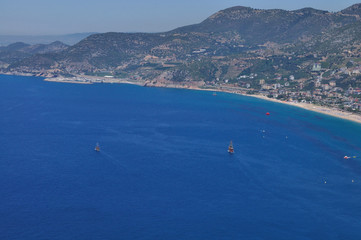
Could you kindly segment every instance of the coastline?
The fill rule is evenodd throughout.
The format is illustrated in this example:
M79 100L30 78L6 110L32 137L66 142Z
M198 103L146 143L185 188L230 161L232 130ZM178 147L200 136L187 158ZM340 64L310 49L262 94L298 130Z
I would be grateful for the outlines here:
M266 97L266 96L254 94L254 95L243 93L237 92L218 89L214 89L206 88L205 89L199 88L197 89L193 88L189 88L187 89L195 90L208 91L219 92L223 92L240 95L245 96L252 97L264 100L292 106L304 109L310 111L319 113L347 120L361 124L361 115L358 115L350 112L342 111L341 110L323 106L315 105L315 104L296 102L288 102Z
M63 77L49 78L45 78L44 81L55 82L67 83L84 84L105 83L130 84L147 87L154 87L173 88L195 90L203 91L222 92L246 96L288 105L319 113L355 122L361 124L361 116L350 112L342 111L338 109L315 105L314 104L297 102L288 102L270 98L262 95L253 95L242 92L237 89L230 87L224 86L220 88L211 88L206 86L202 87L193 85L169 83L160 83L154 84L150 81L138 80L133 80L126 78L122 79L109 77L87 76L76 76L78 77L67 78Z
M263 100L275 102L288 105L293 106L307 110L335 117L351 121L361 124L361 115L358 115L350 112L342 111L341 110L312 104L308 103L292 102L288 102L282 101L275 99L268 98L264 96L260 95L251 95L245 94L245 96L255 97L256 98L263 99Z

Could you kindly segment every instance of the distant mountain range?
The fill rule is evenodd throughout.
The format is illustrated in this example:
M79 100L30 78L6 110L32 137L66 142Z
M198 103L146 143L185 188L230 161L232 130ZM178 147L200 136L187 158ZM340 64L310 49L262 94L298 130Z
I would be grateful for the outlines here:
M57 53L62 51L68 48L69 46L59 41L58 41L48 44L36 44L32 45L21 42L14 43L9 45L5 47L0 47L0 64L6 65L14 63L30 57L35 55L36 54Z
M72 34L56 35L0 35L0 48L1 46L5 46L18 42L24 42L28 44L48 44L56 41L60 41L68 45L73 45L77 43L83 39L93 34L95 34L95 32L91 32L89 33L76 33Z
M145 79L166 79L172 81L188 80L193 81L211 81L215 79L237 79L243 72L252 71L262 59L274 56L326 56L331 53L338 53L343 54L346 50L357 54L361 45L361 4L356 4L339 12L330 12L308 8L292 11L276 9L272 10L263 10L246 7L233 7L217 12L199 24L181 27L168 32L158 33L114 33L92 34L73 46L59 46L57 51L38 51L36 47L25 47L20 50L15 45L6 48L17 49L15 54L1 59L4 72L30 73L40 75L52 76L78 74L91 74L104 73L116 76L135 76ZM16 54L33 54L29 57L16 59ZM295 65L304 66L300 59ZM322 58L316 57L313 61L318 61ZM283 72L291 71L284 68ZM237 67L231 66L236 63Z

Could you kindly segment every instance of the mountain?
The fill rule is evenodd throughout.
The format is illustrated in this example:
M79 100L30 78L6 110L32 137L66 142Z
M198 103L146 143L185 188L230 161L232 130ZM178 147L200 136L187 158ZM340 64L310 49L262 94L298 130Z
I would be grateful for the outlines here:
M36 44L25 47L27 48L22 48L20 51L26 52L32 54L40 54L54 52L52 53L57 53L63 51L69 47L69 45L67 45L59 41L56 41L49 44Z
M199 24L183 27L175 30L175 32L192 32L215 33L222 33L231 31L238 33L245 43L261 44L267 41L271 41L279 43L289 42L308 35L318 34L324 30L330 28L351 23L357 20L355 16L340 14L334 14L324 11L309 8L293 11L287 11L278 9L272 10L259 10L246 7L232 7L218 12Z
M13 43L20 42L25 42L25 43L34 45L35 44L48 44L56 41L60 41L68 45L73 45L77 43L81 40L96 33L92 32L90 33L79 33L60 35L33 35L35 36L27 35L0 35L0 46L6 46Z
M236 78L244 70L267 56L290 56L296 53L300 56L314 54L325 55L351 49L359 43L361 4L357 4L336 13L309 8L292 11L278 9L262 10L239 6L219 11L200 23L178 28L168 32L160 33L115 33L93 34L78 43L59 52L54 51L50 54L34 54L29 57L14 61L3 71L16 72L28 72L36 74L49 71L55 74L93 74L99 72L108 72L116 76L121 75L138 75L144 78L156 79L167 71L170 75L166 79L177 79L210 80L216 78ZM238 63L237 67L226 66L233 62ZM19 49L18 51L28 54L32 53ZM29 45L21 49L30 49Z
M37 54L58 53L68 48L69 46L59 41L48 44L36 44L32 45L21 42L14 43L4 47L0 47L0 66L8 66L9 64L13 64L22 60L28 58Z
M18 42L14 43L4 47L0 47L0 51L4 52L5 51L10 51L8 52L20 50L22 49L30 46L30 44L27 44L23 42Z
M59 41L56 41L49 44L36 44L32 45L21 42L17 42L4 47L0 47L0 52L9 52L18 51L30 54L37 54L53 52L60 52L64 50L69 47L69 46Z

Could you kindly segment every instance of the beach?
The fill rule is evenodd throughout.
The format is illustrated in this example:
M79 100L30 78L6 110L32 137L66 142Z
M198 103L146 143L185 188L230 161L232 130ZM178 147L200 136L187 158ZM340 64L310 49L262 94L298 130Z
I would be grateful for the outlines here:
M69 77L63 77L45 78L44 81L53 82L69 83L82 84L106 83L111 83L109 84L118 83L133 84L142 86L144 85L144 81L133 81L130 79L122 79L110 77L86 76L75 76L77 77L73 77L67 78Z
M138 80L133 80L128 78L120 79L121 78L90 76L76 76L78 77L67 78L63 77L49 78L44 79L45 81L54 82L70 83L83 84L106 83L115 84L113 83L124 84L132 84L141 86L152 87L178 88L185 89L218 92L223 92L258 98L263 100L270 101L293 106L305 109L311 111L329 115L335 117L340 118L359 123L361 124L361 115L356 114L338 109L307 103L292 101L283 101L256 94L247 94L234 87L223 87L216 88L209 86L198 86L189 84L185 84L167 83L165 82L154 84L150 81Z
M359 123L361 123L361 115L354 114L350 112L342 111L338 109L328 108L330 107L319 106L314 104L297 102L291 102L283 101L266 97L261 95L254 95L244 94L247 96L259 98L265 100L289 105L305 109L307 110L316 112L329 115L335 117L344 119L352 121Z

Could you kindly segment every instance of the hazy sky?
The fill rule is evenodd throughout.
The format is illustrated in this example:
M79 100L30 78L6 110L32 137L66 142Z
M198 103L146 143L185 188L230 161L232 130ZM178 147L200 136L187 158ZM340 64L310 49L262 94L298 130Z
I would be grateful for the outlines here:
M120 32L157 32L171 30L177 27L201 22L210 15L220 10L234 6L245 6L255 8L264 9L279 8L289 10L293 10L308 7L331 11L338 11L361 1L343 0L245 0L131 0L0 0L0 35L8 34L17 35L31 35L60 34L84 32L107 32L111 31Z

